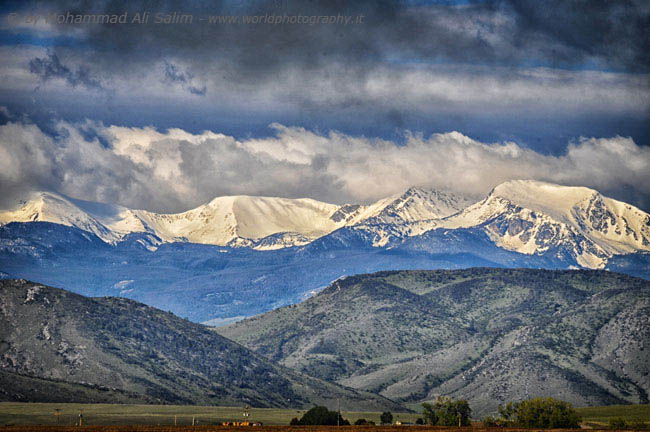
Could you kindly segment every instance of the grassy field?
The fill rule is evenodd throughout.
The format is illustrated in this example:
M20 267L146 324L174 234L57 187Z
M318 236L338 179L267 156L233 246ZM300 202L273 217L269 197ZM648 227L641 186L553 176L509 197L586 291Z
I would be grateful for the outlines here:
M191 425L193 417L196 425L211 425L220 424L225 421L238 421L247 420L261 422L265 425L288 425L292 417L301 417L305 411L297 410L250 408L248 418L243 418L243 407L188 406L176 405L138 405L90 404L32 403L1 402L0 407L0 425L25 425L29 424L52 425L74 425L78 420L78 416L81 411L85 425L173 425L176 417L176 425ZM343 417L353 422L361 417L379 423L380 412L342 412ZM393 413L395 420L414 422L419 415L406 413ZM60 409L58 419L55 415L56 409Z
M620 417L629 422L638 421L643 421L650 424L650 405L646 404L647 405L617 405L597 407L589 407L577 408L577 410L583 418L583 421L599 422L606 423L611 419Z
M0 406L0 426L19 425L50 425L71 426L77 422L79 413L83 413L84 425L151 425L172 426L175 420L177 425L191 425L193 417L196 425L211 425L220 424L225 421L238 421L245 420L242 407L187 406L179 405L133 405L97 404L22 403L3 402ZM650 405L620 405L613 406L577 408L584 421L597 424L606 424L610 419L620 417L629 422L638 421L650 422ZM304 411L298 410L250 408L248 420L261 422L265 425L287 425L292 417L301 417ZM343 412L343 417L353 422L361 417L379 423L380 412ZM411 413L394 413L394 421L414 422L419 415ZM54 416L57 408L60 416Z
M455 431L476 432L530 432L532 429L500 428L485 428L480 426L466 427L460 429L456 427L426 426L299 426L264 426L252 428L246 427L202 426L88 426L83 428L72 426L0 426L0 431L7 432L77 432L81 430L89 432L243 432L247 431L262 432L361 432L403 432L407 431L420 432L451 432ZM592 429L591 432L617 432L609 429ZM562 429L554 429L553 432L573 432L576 430Z

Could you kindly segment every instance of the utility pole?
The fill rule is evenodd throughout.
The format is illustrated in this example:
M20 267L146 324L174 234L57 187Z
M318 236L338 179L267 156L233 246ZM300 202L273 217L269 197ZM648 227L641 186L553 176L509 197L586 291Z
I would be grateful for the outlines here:
M337 423L337 427L341 426L340 425L341 412L340 405L340 398L338 398L338 408Z
M177 415L175 415L174 418L174 426L178 425L177 424Z

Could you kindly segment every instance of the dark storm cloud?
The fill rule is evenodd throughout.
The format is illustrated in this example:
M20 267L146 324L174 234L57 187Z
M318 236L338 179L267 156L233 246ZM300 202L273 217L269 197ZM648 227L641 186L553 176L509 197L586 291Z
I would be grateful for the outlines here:
M442 61L508 65L539 65L569 67L593 67L636 72L650 70L650 5L640 0L549 0L542 3L537 0L496 0L453 6L436 4L409 6L404 2L333 0L322 1L274 0L248 0L197 2L190 3L177 1L156 2L140 1L87 2L65 1L42 3L45 9L76 14L98 13L119 14L128 11L131 15L145 11L155 14L179 12L194 15L193 24L158 25L146 24L82 26L86 43L106 55L137 62L146 62L165 56L173 55L195 65L220 64L219 73L243 82L272 79L275 74L290 67L313 70L327 63L342 62L359 66L359 73L369 66L384 61L403 62ZM334 24L232 24L210 25L198 18L219 15L244 15L365 16L363 24L338 25ZM62 24L60 30L70 30L72 25Z
M507 3L517 21L515 39L533 41L542 56L559 65L570 65L594 59L609 67L620 70L639 72L649 72L650 65L650 3L642 0L577 0L573 1L551 0L541 2L512 0Z
M44 81L52 79L59 78L64 80L74 87L79 85L84 86L89 89L101 89L102 87L99 81L92 76L89 70L85 67L81 66L74 70L63 64L55 53L49 52L47 56L43 58L33 58L29 63L29 68L30 72L37 75Z
M261 134L271 122L395 138L405 130L432 132L459 130L481 140L510 139L562 152L569 139L585 136L632 136L637 143L649 144L650 86L649 31L650 2L629 0L605 1L518 0L444 1L241 0L196 2L139 0L96 2L63 1L14 3L18 12L93 14L151 13L149 24L99 25L59 24L51 32L57 36L76 42L50 48L71 72L81 64L112 93L111 100L88 99L78 84L74 93L53 85L39 87L38 104L28 105L24 94L14 91L4 104L17 111L28 110L33 118L48 117L52 111L75 121L92 118L117 124L175 126L193 130L216 129L238 135ZM363 24L229 24L209 25L205 19L208 15L261 16L298 16L364 16ZM193 24L154 24L155 14L193 13ZM24 83L17 70L23 65L17 61L9 71L15 75L16 88ZM32 60L45 57L35 48L29 52ZM43 113L34 111L42 105Z

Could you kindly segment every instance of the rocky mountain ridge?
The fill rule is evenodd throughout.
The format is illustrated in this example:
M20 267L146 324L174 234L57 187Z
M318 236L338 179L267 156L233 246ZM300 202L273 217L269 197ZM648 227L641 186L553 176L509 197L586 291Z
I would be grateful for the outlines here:
M601 405L627 403L647 403L650 387L650 282L610 272L596 271L560 271L474 268L465 270L399 271L352 276L337 281L315 296L299 304L277 309L216 330L222 334L290 368L355 388L374 392L406 404L416 404L441 394L468 399L477 414L493 413L500 403L536 396L554 396L579 405Z
M310 199L293 199L269 197L235 196L218 197L208 203L182 213L166 214L130 209L120 206L78 200L50 192L35 192L13 208L0 213L0 224L15 222L48 222L71 226L93 233L107 242L114 244L131 234L140 233L152 235L156 243L176 241L236 247L249 247L260 250L276 249L307 244L344 226L378 222L400 224L423 220L437 219L454 213L465 207L471 201L450 193L411 188L402 194L395 195L366 206L358 205L334 205Z
M34 401L205 404L236 406L247 404L259 407L308 407L315 403L332 405L338 399L350 409L399 409L398 405L388 400L368 393L351 390L285 369L219 335L202 325L189 322L166 312L123 298L90 298L23 280L8 279L0 282L0 400Z
M221 197L189 211L176 214L163 214L77 200L52 193L37 193L17 207L0 213L0 224L40 221L75 227L94 234L106 242L116 244L134 235L141 235L143 245L154 251L161 243L184 242L260 250L273 250L305 246L343 231L355 231L358 239L370 247L391 248L437 230L459 230L476 229L482 231L500 248L526 255L546 256L565 261L582 268L604 268L613 257L650 252L650 215L631 205L605 197L591 188L563 186L529 180L517 180L504 183L494 188L486 198L477 202L449 192L413 188L370 205L334 205L313 200L239 196Z

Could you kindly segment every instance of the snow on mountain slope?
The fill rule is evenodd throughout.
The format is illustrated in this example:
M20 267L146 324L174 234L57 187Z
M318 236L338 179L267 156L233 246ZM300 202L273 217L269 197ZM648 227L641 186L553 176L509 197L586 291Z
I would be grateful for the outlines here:
M234 241L236 245L250 245L240 240L258 240L279 233L292 233L297 235L283 238L286 243L288 237L297 238L300 243L306 239L314 239L330 232L340 226L329 217L338 210L339 206L308 199L294 199L240 196L218 197L206 204L186 212L175 214L159 214L144 212L139 215L154 231L166 239L181 238L194 243L225 245Z
M401 225L434 220L459 211L468 201L449 193L412 188L404 193L387 198L367 206L346 204L342 206L306 199L293 199L266 197L234 196L217 197L208 203L182 213L162 214L139 210L132 210L124 207L79 200L48 192L34 193L14 209L0 213L0 224L11 222L45 221L76 227L96 234L105 241L115 243L129 233L149 233L166 242L177 241L238 247L251 247L262 251L306 244L341 227L354 225L373 226L376 231L378 225ZM407 235L410 228L401 227L394 232Z
M631 205L605 197L596 191L585 187L570 187L529 180L518 180L504 183L496 187L485 199L442 221L439 225L448 228L463 228L481 226L499 246L525 254L554 253L558 255L572 257L581 266L591 268L602 268L608 259L614 255L650 250L650 215Z
M429 190L413 187L406 191L378 201L371 205L360 208L348 222L349 225L362 223L367 224L395 224L417 222L438 219L451 215L465 208L474 202L468 198L448 192L436 190Z
M456 213L475 202L469 198L449 192L412 187L403 193L380 200L368 206L360 207L349 217L347 225L363 231L372 237L372 244L376 247L386 246L389 242L400 239L421 234L437 227L440 219Z
M49 222L69 226L73 226L95 234L106 242L116 242L121 236L106 226L96 218L80 208L71 200L61 195L47 192L35 192L30 195L27 200L21 201L16 208L8 211L0 212L0 224L4 225L10 222ZM107 208L112 207L110 214L121 214L121 209L117 206L103 205Z
M142 210L133 210L122 206L86 201L62 196L58 195L58 197L67 201L103 225L108 229L114 232L116 236L120 237L124 234L142 232L151 232L146 223L146 215L150 213Z
M161 214L140 210L133 210L119 206L83 201L48 192L33 193L13 209L0 213L0 223L42 221L77 227L94 233L107 242L115 243L128 234L145 232L153 234L165 241L186 241L206 244L242 246L255 246L255 241L271 236L275 237L260 242L260 249L271 249L305 243L328 233L342 225L330 218L339 206L308 199L293 199L237 196L219 197L206 204L182 213L172 214Z
M545 255L588 268L602 268L612 256L650 250L650 215L631 205L605 197L594 190L582 187L570 187L535 181L519 180L500 184L483 200L472 205L470 200L452 193L412 188L403 193L380 200L370 205L334 205L313 200L240 196L220 197L189 211L175 214L161 214L118 206L83 201L48 192L35 193L9 211L0 212L0 225L10 222L46 221L75 227L94 233L106 242L117 243L127 234L146 233L151 237L145 246L154 247L160 242L178 241L268 250L305 245L342 227L348 227L361 235L370 246L383 247L437 228L455 229L477 227L483 230L499 247L525 254Z

